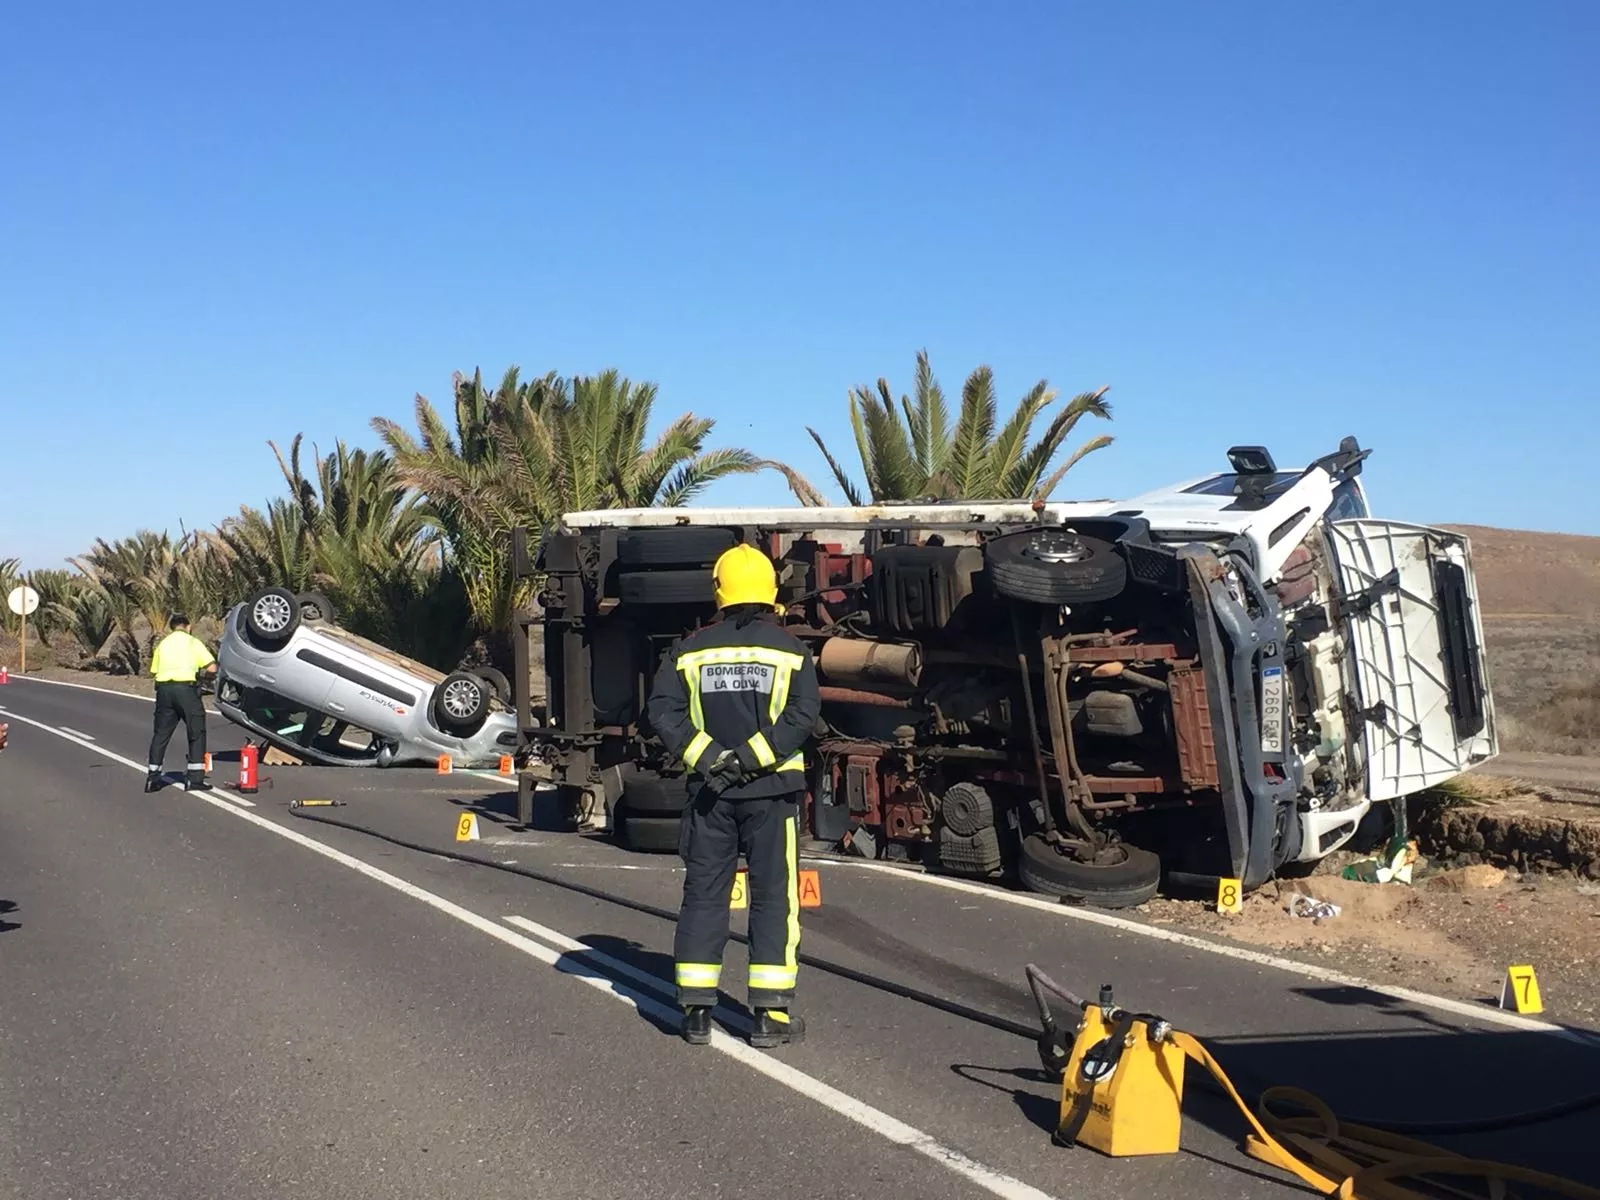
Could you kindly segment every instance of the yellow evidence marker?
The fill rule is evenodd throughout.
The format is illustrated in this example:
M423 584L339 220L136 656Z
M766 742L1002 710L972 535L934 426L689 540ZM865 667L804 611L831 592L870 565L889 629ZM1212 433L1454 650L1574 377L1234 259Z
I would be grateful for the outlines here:
M1507 1007L1508 993L1516 1012L1523 1014L1538 1014L1543 1012L1542 998L1534 969L1531 965L1514 965L1509 967L1502 988L1499 1007Z
M1220 913L1239 914L1242 910L1242 889L1240 880L1227 878L1219 880L1216 904L1216 910Z
M476 814L471 812L463 812L457 823L455 839L458 842L480 840L480 835L478 819Z

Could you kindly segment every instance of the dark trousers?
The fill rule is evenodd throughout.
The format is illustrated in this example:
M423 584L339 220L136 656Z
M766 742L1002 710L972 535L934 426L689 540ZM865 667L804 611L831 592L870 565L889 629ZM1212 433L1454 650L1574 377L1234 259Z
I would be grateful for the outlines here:
M206 718L198 687L190 683L157 683L153 734L148 761L151 772L162 769L169 742L180 720L185 724L188 742L187 768L191 773L203 770L206 747Z
M683 1007L717 1004L723 953L729 934L731 892L739 854L742 850L749 868L749 1003L752 1008L788 1008L794 995L800 934L797 858L797 794L732 801L702 787L684 814L680 848L686 867L682 904L677 924L674 951L679 1004Z

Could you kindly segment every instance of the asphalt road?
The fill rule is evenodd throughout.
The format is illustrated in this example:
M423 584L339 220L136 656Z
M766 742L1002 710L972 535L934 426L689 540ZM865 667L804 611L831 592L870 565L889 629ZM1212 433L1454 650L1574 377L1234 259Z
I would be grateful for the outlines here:
M682 877L672 857L625 854L600 838L513 827L511 797L490 779L419 772L267 767L270 784L251 798L139 790L152 708L138 699L15 679L0 695L11 732L0 775L0 1196L30 1198L330 1197L668 1197L1035 1196L1278 1197L1299 1189L1241 1152L1242 1119L1195 1087L1185 1100L1184 1151L1173 1157L1113 1160L1049 1143L1058 1096L1041 1075L1031 1042L950 1008L1031 1024L1022 966L1032 960L1080 991L1114 982L1119 1001L1161 1013L1207 1041L1245 1086L1287 1082L1315 1090L1351 1118L1455 1119L1536 1106L1594 1088L1600 1048L1567 1031L1353 983L1359 962L1318 971L1027 898L860 865L821 863L823 907L805 911L802 950L829 965L801 969L800 1005L811 1027L806 1044L763 1055L726 1033L709 1049L682 1044L669 1006L671 921ZM1600 1184L1600 1170L1584 1153L1594 1113L1519 1130L1437 1142ZM477 811L485 836L465 851L547 876L544 883L289 815L292 798L341 798L345 806L311 811L440 851L452 851L456 815ZM216 780L231 780L239 732L215 719ZM741 1028L742 946L728 953L729 1029ZM839 969L880 977L891 989L846 977Z

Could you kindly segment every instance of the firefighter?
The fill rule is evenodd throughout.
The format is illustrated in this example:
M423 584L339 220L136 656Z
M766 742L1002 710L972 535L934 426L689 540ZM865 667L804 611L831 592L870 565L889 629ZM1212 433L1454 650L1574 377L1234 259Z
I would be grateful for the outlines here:
M680 758L694 777L679 846L687 869L674 949L678 1003L684 1011L682 1035L690 1044L708 1044L729 927L731 885L742 849L750 871L748 1004L755 1015L750 1044L766 1049L803 1039L804 1020L789 1012L795 991L800 933L797 860L799 798L805 786L802 749L821 710L815 666L807 647L781 627L774 564L757 548L740 544L719 557L713 571L718 620L684 637L663 658L648 705L649 721L672 755Z
M213 655L205 644L189 632L189 619L181 614L174 614L169 621L170 632L154 647L150 671L155 681L156 697L153 734L144 791L155 792L160 785L164 759L169 742L180 720L185 726L188 744L185 790L208 790L210 786L205 777L206 716L199 689L198 676L203 673L215 673L217 666Z

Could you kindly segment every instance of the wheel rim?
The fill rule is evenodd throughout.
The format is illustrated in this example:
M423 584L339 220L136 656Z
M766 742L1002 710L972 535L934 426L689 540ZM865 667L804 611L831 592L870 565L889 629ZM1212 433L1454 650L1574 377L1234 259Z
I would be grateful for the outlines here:
M1068 532L1038 535L1033 538L1023 552L1027 556L1052 564L1067 564L1085 561L1092 556L1092 552L1074 532Z
M293 607L281 595L269 594L258 599L253 606L253 620L259 629L268 633L280 633L288 627L294 616Z
M441 703L443 710L455 719L466 719L473 715L481 704L481 693L476 685L464 680L455 680L445 687Z

